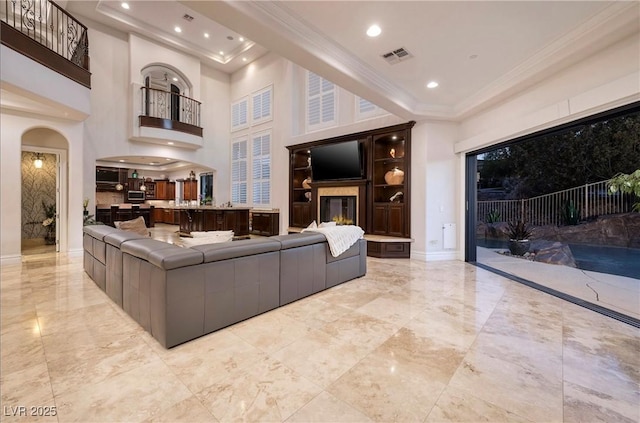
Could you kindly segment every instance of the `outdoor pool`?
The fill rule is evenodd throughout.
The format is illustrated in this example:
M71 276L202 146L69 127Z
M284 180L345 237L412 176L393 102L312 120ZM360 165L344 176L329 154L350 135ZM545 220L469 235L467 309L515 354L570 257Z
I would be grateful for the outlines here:
M633 278L640 279L640 249L636 249L620 247L576 244L568 244L572 252L578 268L585 270L611 274ZM507 249L508 242L503 240L483 239L477 239L477 246L494 249Z

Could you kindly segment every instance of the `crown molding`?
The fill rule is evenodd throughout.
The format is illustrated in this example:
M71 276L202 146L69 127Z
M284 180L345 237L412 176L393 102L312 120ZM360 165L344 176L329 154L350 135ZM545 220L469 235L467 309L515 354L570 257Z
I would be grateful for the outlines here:
M469 97L455 106L453 114L455 119L460 120L478 112L505 98L523 90L571 64L576 62L613 43L622 39L640 29L640 20L638 16L638 4L634 2L615 2L574 29L551 43L507 73L497 79L475 94Z
M288 8L286 2L242 1L227 0L212 2L204 2L193 0L179 0L186 6L214 19L223 19L231 25L237 25L235 30L247 34L253 30L254 38L260 35L260 45L326 78L359 96L398 116L413 120L430 119L460 121L528 88L570 65L630 35L639 29L638 2L615 1L579 26L554 41L529 58L476 93L451 107L422 102L416 97L379 73L365 62L359 59Z

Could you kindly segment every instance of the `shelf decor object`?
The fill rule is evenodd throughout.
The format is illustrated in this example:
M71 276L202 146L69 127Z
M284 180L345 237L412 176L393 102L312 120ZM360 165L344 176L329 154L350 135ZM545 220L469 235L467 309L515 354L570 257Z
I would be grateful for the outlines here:
M384 177L385 181L388 185L401 185L404 181L404 172L397 167L394 167L394 168L385 173Z

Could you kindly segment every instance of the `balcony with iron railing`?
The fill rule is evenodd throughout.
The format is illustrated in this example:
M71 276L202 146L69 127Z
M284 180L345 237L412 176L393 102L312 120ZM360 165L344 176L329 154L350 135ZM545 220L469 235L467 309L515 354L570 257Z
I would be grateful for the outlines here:
M0 0L0 39L2 44L86 87L91 89L91 74L89 70L89 45L87 27L51 0Z
M139 117L139 126L144 127L157 128L182 132L199 137L203 136L203 129L201 126L201 103L198 101L178 93L143 86L140 88L141 92L140 98L142 103L140 109L142 113Z

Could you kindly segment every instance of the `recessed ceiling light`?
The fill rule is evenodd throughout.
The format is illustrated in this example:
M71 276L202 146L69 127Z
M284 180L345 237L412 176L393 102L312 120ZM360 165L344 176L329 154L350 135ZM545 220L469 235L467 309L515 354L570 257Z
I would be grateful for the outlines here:
M244 37L240 37L239 40L240 42L244 42L245 41Z
M234 40L234 37L230 35L226 37L228 41L229 40L231 41Z
M182 32L182 29L180 27L176 26L174 29L175 32L180 33Z
M431 88L430 89L438 87L439 84L437 82L433 81L432 81L427 84L427 88Z
M219 52L220 55L224 55L224 52L223 51L219 51Z
M178 78L177 77L173 77L172 80L176 82L178 81Z
M209 34L208 33L204 33L204 37L207 38L209 38Z
M372 25L367 29L366 34L370 37L376 37L380 35L381 33L381 29L378 25L374 24L375 25Z
M474 55L469 56L469 59L473 60L478 58L478 55L476 54L472 54Z
M245 58L244 56L242 59L243 62L246 62L247 60L246 56Z
M167 161L168 161L172 160L169 158L164 159ZM172 142L172 144L173 144L173 143Z
M120 158L119 162L123 163L126 161L121 159Z
M127 10L131 9L130 8L129 4L125 2L122 2L121 5L121 7Z
M394 134L392 137L393 140L396 140L397 138L396 134L395 136Z
M174 142L168 142L168 145L174 145ZM169 160L168 158L167 160Z

